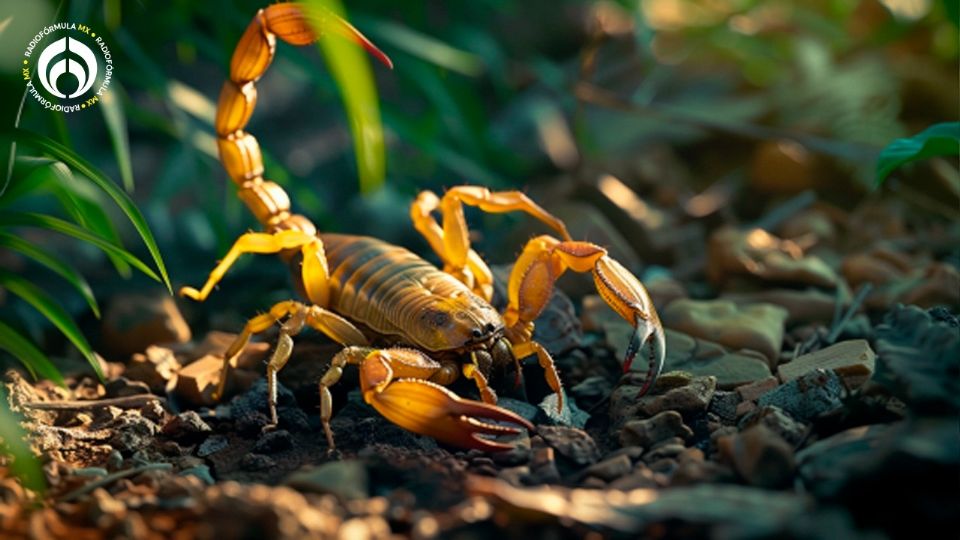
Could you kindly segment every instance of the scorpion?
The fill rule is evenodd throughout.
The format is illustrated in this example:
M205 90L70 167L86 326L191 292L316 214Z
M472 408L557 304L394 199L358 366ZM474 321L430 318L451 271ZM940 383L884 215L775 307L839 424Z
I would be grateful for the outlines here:
M560 377L549 352L533 339L534 322L552 295L555 281L567 270L592 274L597 290L606 303L635 328L622 366L627 372L639 351L644 351L649 363L641 395L651 387L662 369L665 353L665 334L650 298L641 282L597 245L572 240L564 223L519 191L492 192L484 187L463 185L450 188L441 196L423 190L412 203L410 213L415 229L423 235L444 264L441 270L407 249L368 237L320 232L308 218L291 212L288 194L277 184L265 179L259 142L244 129L256 107L256 83L273 61L277 38L292 45L307 45L321 38L302 7L295 4L275 4L259 10L242 35L230 61L229 76L221 90L215 120L219 156L227 173L238 188L238 195L266 230L241 234L201 288L182 287L179 294L202 302L242 254L278 254L290 267L296 290L305 301L285 300L249 320L225 353L214 400L222 399L230 365L253 337L279 324L277 343L266 367L270 420L267 429L277 426L277 376L290 357L296 335L309 326L343 346L319 381L320 418L330 450L336 448L330 423L333 407L330 387L338 382L347 366L357 366L363 400L399 427L458 447L492 451L509 450L513 445L496 440L498 436L520 434L519 426L532 431L534 427L520 415L497 406L497 394L487 383L493 369L515 364L520 384L520 360L536 356L561 411L564 398ZM511 271L507 287L507 306L501 314L491 305L493 282L492 272L470 244L463 205L494 213L524 211L545 224L559 236L541 235L529 240ZM327 11L319 28L356 43L391 69L392 61L349 22ZM461 398L445 387L462 376L476 384L481 401ZM386 345L375 348L369 333Z

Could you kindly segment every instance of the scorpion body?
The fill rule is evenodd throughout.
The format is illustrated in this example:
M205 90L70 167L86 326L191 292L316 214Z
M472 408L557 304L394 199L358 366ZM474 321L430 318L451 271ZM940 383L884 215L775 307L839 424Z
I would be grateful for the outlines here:
M237 258L244 253L278 253L291 267L294 282L305 302L293 300L276 303L268 312L252 318L226 352L216 397L222 396L230 362L242 351L251 337L281 322L277 345L267 366L271 422L276 425L276 375L289 359L295 336L308 325L344 345L319 383L322 422L330 448L334 448L330 386L337 383L348 364L358 366L364 399L396 425L455 445L491 451L509 449L511 445L480 436L518 433L503 422L533 429L525 419L496 405L496 395L486 382L493 368L515 363L519 379L519 361L534 355L544 370L547 383L558 396L558 409L563 407L562 385L549 353L533 339L533 322L546 306L557 278L565 271L591 272L600 294L611 307L636 328L623 367L628 370L636 353L646 349L648 359L647 390L659 374L664 358L664 333L648 295L640 282L596 244L572 241L564 224L518 191L493 192L478 186L454 186L441 197L424 190L412 204L410 214L414 225L444 262L442 271L406 249L368 237L320 233L307 217L291 213L289 197L280 186L265 179L258 141L244 130L257 101L255 84L272 62L277 38L297 46L312 43L318 38L307 18L318 18L318 27L352 40L392 68L390 60L350 24L329 12L308 15L297 4L275 4L259 11L242 36L231 60L230 76L222 88L215 122L221 159L241 198L267 231L242 235L213 271L201 290L183 286L181 294L202 302ZM544 235L529 240L508 281L507 307L501 315L490 303L493 280L489 268L470 246L463 211L464 204L495 212L524 211L551 227L561 238ZM444 387L462 376L474 382L483 401L462 399ZM368 338L372 333L387 346L372 347ZM442 214L442 223L437 222L432 213Z

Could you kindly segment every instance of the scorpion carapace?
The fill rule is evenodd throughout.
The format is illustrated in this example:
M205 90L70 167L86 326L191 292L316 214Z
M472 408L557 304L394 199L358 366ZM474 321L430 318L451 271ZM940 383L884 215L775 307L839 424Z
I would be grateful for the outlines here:
M525 419L496 405L496 395L486 382L493 368L514 362L519 373L519 360L535 356L563 408L561 381L549 353L533 339L533 324L552 294L554 283L566 270L592 273L599 293L609 305L635 328L624 364L626 371L637 353L643 350L649 367L643 393L653 384L661 369L665 354L664 333L649 296L638 280L597 245L572 240L564 224L519 191L493 192L478 186L455 186L439 197L426 190L411 205L412 222L444 263L442 271L405 249L369 237L319 233L309 218L291 213L289 198L280 186L263 178L263 165L257 139L244 131L256 102L255 84L273 60L276 38L300 46L318 39L300 5L278 4L259 10L240 40L231 60L230 75L221 92L215 123L221 159L229 175L239 187L239 195L267 231L241 235L200 290L183 286L182 295L202 302L239 256L246 253L274 253L289 261L296 286L305 301L282 301L250 320L225 354L216 399L222 396L229 366L253 336L281 323L277 345L267 366L271 423L276 425L276 376L290 356L294 337L305 327L312 327L344 346L319 382L321 419L330 448L335 447L329 420L333 410L330 390L348 365L358 366L363 398L385 417L401 427L458 446L493 451L512 447L489 437L519 432L515 426L533 429ZM506 309L501 315L490 304L494 285L490 269L470 246L462 205L475 206L489 212L524 211L546 224L561 238L542 235L528 242L509 276ZM347 22L328 12L321 27L355 41L390 67L390 59ZM462 399L444 387L463 375L477 386L481 401ZM371 347L367 335L373 331L389 346Z

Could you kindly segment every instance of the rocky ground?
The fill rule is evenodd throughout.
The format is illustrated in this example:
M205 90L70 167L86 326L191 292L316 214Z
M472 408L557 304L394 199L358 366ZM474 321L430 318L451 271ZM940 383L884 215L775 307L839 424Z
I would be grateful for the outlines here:
M619 363L631 329L594 295L557 295L538 324L537 337L556 356L570 403L560 415L536 365L525 367L523 387L499 381L501 403L535 423L536 431L516 437L514 450L494 455L449 448L391 425L362 402L350 372L335 389L337 451L330 452L318 424L315 382L337 347L318 337L303 336L281 377L279 429L266 433L266 391L262 371L270 340L249 347L231 374L228 397L218 405L210 397L222 353L233 336L214 332L193 340L172 299L115 301L113 317L133 322L115 331L126 361L104 362L108 384L83 375L69 378L67 388L29 381L12 370L5 379L12 408L23 415L50 486L43 496L26 491L9 475L0 480L0 528L8 538L295 538L478 537L745 538L918 538L934 531L954 536L960 524L960 325L954 313L960 303L960 278L947 253L957 240L956 228L927 227L913 244L888 240L892 234L869 219L839 225L829 212L812 206L751 227L720 227L702 240L707 252L677 258L672 271L649 271L644 277L667 329L667 358L664 374L648 396L638 397L640 373L622 375ZM682 269L703 268L699 282ZM469 385L454 389L470 396ZM686 244L675 238L671 250Z

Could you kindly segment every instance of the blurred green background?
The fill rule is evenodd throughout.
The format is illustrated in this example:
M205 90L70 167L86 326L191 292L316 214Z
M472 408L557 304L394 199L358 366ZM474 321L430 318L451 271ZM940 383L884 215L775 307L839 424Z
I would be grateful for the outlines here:
M258 85L260 99L249 128L263 146L267 178L287 187L296 210L314 219L320 229L373 235L433 257L408 221L408 205L418 191L466 183L498 189L522 188L563 217L580 216L574 203L589 202L618 238L593 237L601 243L622 242L620 256L631 269L674 264L615 214L661 226L664 237L687 229L670 227L716 212L691 205L698 194L725 194L739 217L758 218L766 205L811 189L839 206L892 192L934 215L957 218L955 173L945 182L919 168L906 171L879 192L871 192L876 154L892 140L958 117L958 10L956 0L714 0L393 2L358 0L345 3L350 20L395 61L393 71L372 63L385 135L386 175L379 187L372 179L362 194L347 116L335 82L316 47L279 46L275 63ZM174 287L200 283L238 234L257 226L237 198L217 159L212 125L216 101L234 47L262 1L28 1L0 3L0 35L3 126L18 125L71 149L128 192L150 224ZM106 37L116 61L110 102L70 115L48 112L27 100L18 121L23 84L18 71L23 48L38 28L55 20L86 22ZM203 306L187 308L193 323L237 330L243 318L291 294L285 268L271 257L245 259ZM92 296L104 300L121 291L165 290L163 285L117 261L109 265L100 250L42 229L22 230L23 238L65 256L90 285ZM0 210L32 211L69 218L58 183L104 212L122 245L157 270L135 230L106 193L50 172L52 187L33 189ZM1 248L0 267L27 274L86 329L98 327L88 301L69 281ZM497 263L510 263L526 233L509 234L516 227L530 227L525 217L470 214L479 251ZM45 317L9 294L0 298L0 320L53 356L64 354ZM40 150L21 142L12 183L32 175Z

